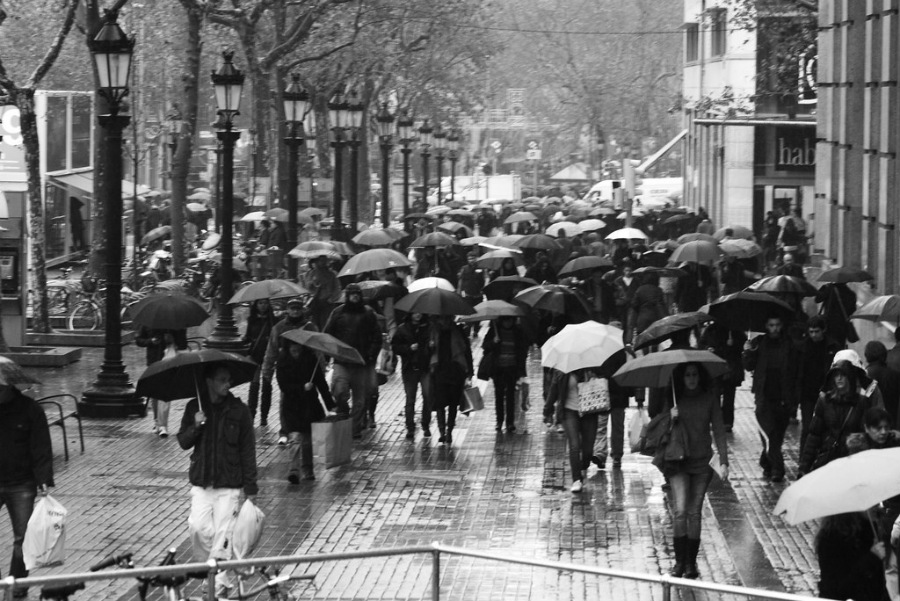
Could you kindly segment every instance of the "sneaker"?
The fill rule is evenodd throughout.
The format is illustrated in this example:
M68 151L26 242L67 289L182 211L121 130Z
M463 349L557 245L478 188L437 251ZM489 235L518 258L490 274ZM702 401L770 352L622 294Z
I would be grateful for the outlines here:
M452 437L452 433L448 433L445 438L446 444L450 445L451 444L453 439Z
M164 427L160 427L158 430L158 434L159 438L167 438L168 434L167 429Z
M562 424L557 424L556 427L556 432L558 433L562 433L564 432L564 428Z
M583 484L581 480L577 480L572 484L571 488L571 492L575 493L579 493L582 492L583 488Z
M605 469L605 459L606 458L602 459L596 455L592 455L590 461L592 463L597 466L598 469L603 470Z
M288 482L295 485L300 483L299 476L296 474L289 474L287 478Z
M289 439L285 436L280 436L277 443L279 446L283 446L287 445Z

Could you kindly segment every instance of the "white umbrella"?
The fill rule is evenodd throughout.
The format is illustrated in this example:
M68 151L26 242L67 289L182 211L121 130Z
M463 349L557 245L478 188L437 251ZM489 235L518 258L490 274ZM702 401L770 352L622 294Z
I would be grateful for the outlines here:
M566 237L572 237L580 234L581 231L577 223L566 221L562 221L553 224L548 227L545 232L548 235L558 237L560 231L565 231Z
M613 232L606 237L607 240L614 240L623 239L627 240L634 239L641 239L645 240L648 238L646 234L637 228L622 228Z
M251 222L262 221L265 217L265 213L262 211L256 211L245 214L243 217L241 217L240 221L245 222Z
M577 224L581 232L591 232L603 229L607 225L602 220L598 219L587 219L582 221Z
M558 333L545 342L541 349L542 355L541 366L555 369L567 373L580 369L600 366L614 354L624 348L623 331L619 328L592 321L567 325Z
M455 289L451 283L444 278L436 277L426 277L415 280L409 285L407 289L409 293L429 288L440 288L448 291L455 292Z

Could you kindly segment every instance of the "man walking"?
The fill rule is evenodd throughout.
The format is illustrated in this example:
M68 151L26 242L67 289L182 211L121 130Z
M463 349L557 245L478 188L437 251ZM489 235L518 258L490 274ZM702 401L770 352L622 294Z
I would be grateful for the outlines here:
M799 404L801 416L801 435L799 449L803 449L805 444L817 399L834 356L840 349L840 345L827 335L826 322L821 316L816 315L810 318L807 324L807 336L800 344L798 356L798 371L796 380L797 390L795 399ZM792 408L789 414L794 417L796 409Z

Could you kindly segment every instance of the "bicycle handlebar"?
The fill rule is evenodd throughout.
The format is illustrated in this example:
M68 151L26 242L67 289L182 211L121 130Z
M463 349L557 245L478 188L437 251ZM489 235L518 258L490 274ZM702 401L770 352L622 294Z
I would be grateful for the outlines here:
M89 568L89 572L96 572L121 563L128 561L132 558L132 552L127 552L119 555L112 555L94 565Z

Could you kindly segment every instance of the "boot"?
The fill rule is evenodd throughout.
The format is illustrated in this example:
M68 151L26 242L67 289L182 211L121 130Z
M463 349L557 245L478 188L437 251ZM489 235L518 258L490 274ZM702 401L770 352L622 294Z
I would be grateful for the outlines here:
M692 539L688 538L686 541L686 558L685 563L684 578L691 579L696 579L699 577L699 573L697 563L697 557L700 545L700 539Z
M670 572L669 573L670 576L680 578L684 576L687 551L687 536L675 536L673 539L673 543L675 555L675 563Z

